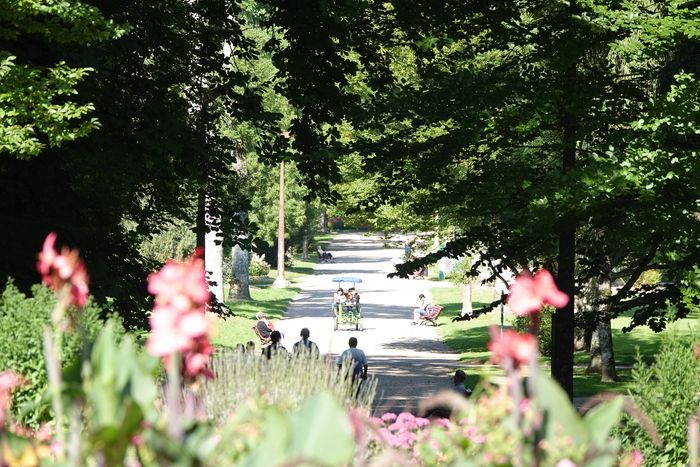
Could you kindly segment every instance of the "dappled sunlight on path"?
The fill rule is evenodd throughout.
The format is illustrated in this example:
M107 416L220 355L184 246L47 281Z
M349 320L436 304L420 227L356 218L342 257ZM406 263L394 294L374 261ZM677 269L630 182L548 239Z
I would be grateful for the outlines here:
M421 398L449 387L458 356L441 342L434 327L411 325L412 312L419 293L429 294L429 288L452 285L448 283L385 277L393 270L392 262L397 262L403 253L402 249L385 248L378 237L354 233L344 233L335 237L328 250L334 254L334 263L317 264L312 275L299 284L301 291L288 308L286 318L277 326L285 333L284 344L288 349L297 341L301 328L306 327L311 330L311 339L317 343L322 352L337 356L346 348L349 337L357 337L361 349L365 351L369 361L369 372L379 378L377 398L375 402L375 412L415 410ZM331 307L332 295L336 287L331 278L338 275L360 277L363 283L357 285L361 297L364 331L356 331L354 327L344 326L334 333Z

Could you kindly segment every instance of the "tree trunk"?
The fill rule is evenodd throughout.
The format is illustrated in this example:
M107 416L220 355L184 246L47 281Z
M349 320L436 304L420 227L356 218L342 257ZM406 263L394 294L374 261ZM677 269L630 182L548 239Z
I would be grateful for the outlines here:
M242 249L239 245L235 245L232 249L232 276L229 293L228 297L229 301L237 301L252 300L249 287L249 274L250 252Z
M209 290L219 303L223 303L223 239L220 233L220 219L215 218L210 215L207 203L205 203L205 217L206 221L205 242L205 253L204 257L207 280L209 286Z
M596 325L595 317L598 312L598 301L600 297L600 282L598 276L590 279L581 292L576 298L575 309L576 314L579 315L579 321L584 323L581 327L577 327L576 332L575 345L575 349L590 352L591 348L591 340L593 331Z
M565 214L560 217L558 262L557 275L557 284L560 289L569 296L570 300L564 307L557 309L552 320L552 345L551 374L573 401L574 330L575 326L574 313L575 291L575 246L576 218L570 214ZM575 161L575 132L572 124L565 122L564 130L563 168L565 172L573 168Z
M327 210L324 208L321 213L321 222L322 232L324 233L328 233L329 231L329 222L328 217Z
M463 288L463 303L462 307L461 316L470 316L473 314L472 301L472 292L473 282L470 277L469 280L464 283Z
M278 288L284 288L287 286L287 282L285 278L285 174L284 161L281 161L279 171L279 194L278 217L278 234L277 257L277 276L273 284L273 287Z
M200 248L205 249L206 219L206 203L205 194L203 190L199 193L198 198L196 220L195 232L196 236L196 247Z
M309 244L310 240L309 229L308 225L304 227L302 241L302 259L304 260L308 260L309 258Z
M600 318L592 336L591 345L591 359L588 368L588 372L601 374L601 381L606 382L613 382L618 380L614 356L609 308L609 304L599 304L597 312ZM600 282L599 293L600 300L604 300L610 297L611 293L611 287L609 278Z

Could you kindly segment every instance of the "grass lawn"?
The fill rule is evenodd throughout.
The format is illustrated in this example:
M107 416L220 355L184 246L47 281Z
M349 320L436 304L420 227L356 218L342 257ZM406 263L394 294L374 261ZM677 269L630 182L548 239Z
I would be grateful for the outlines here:
M504 374L499 368L488 365L489 353L486 347L489 340L489 326L501 323L499 309L469 321L451 322L452 318L459 315L461 311L462 292L459 287L451 288L431 288L433 303L439 304L445 307L439 319L438 331L447 345L460 353L460 360L469 367L463 368L468 376L468 384L475 382L481 376ZM661 342L661 336L646 327L635 328L631 333L623 333L621 329L628 325L631 319L629 316L622 316L612 321L614 349L620 382L614 383L601 383L598 375L588 375L584 369L590 359L586 352L575 352L574 396L587 396L605 391L624 392L631 382L629 366L634 363L638 347L644 361L652 361ZM477 289L473 297L473 308L482 307L495 299L492 291L485 289ZM670 326L679 332L690 332L691 327L698 327L697 316L679 321ZM549 358L542 357L541 362L543 369L549 368ZM509 325L509 318L506 311L505 326ZM470 365L487 365L475 368Z
M313 272L313 268L317 261L314 248L314 253L307 262L297 258L293 266L285 268L285 277L291 284L286 288L273 288L272 284L277 273L277 269L272 269L267 277L257 278L251 281L250 288L251 295L253 300L248 302L226 302L227 306L232 310L235 316L217 321L215 333L212 340L214 345L232 347L239 343L245 343L252 340L259 347L259 341L252 327L255 323L256 312L263 311L270 320L277 321L285 314L287 306L299 290L294 284ZM333 235L325 235L321 238L331 238ZM228 291L224 290L224 296L228 296Z

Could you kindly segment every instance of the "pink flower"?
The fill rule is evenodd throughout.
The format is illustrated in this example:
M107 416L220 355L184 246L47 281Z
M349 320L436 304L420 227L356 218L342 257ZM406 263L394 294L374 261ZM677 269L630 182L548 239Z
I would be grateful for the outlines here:
M628 452L621 460L619 465L622 467L639 467L643 465L644 458L642 452L636 449L635 450Z
M550 304L558 308L565 306L569 300L569 296L558 289L552 276L546 269L542 269L533 276L526 272L519 275L509 289L509 294L507 302L511 309L516 315L523 316L539 310L546 304Z
M148 352L152 355L166 359L171 355L178 352L182 354L184 373L189 376L203 375L207 377L214 377L207 367L213 349L208 338L209 325L206 316L206 306L210 295L205 278L204 264L199 251L187 261L182 262L168 261L160 271L151 274L148 279L148 290L156 296L154 309L149 320L151 329L146 345Z
M426 418L418 417L416 417L414 421L417 426L417 427L421 428L428 425L430 422L430 420Z
M397 415L391 412L387 412L381 416L381 419L386 422L396 420L397 416Z
M26 380L20 375L11 371L5 371L0 373L0 431L5 424L7 415L12 403L11 396L13 391L18 387L26 384Z
M537 342L534 336L527 334L522 334L512 330L505 330L501 335L495 325L490 328L491 336L491 340L488 344L488 350L492 352L491 361L498 364L510 361L515 369L526 363L536 355L537 347Z
M375 417L370 417L370 422L379 427L384 426L384 422L381 418Z
M572 461L569 459L561 459L556 465L556 467L576 467L576 464Z
M38 256L37 269L42 276L42 283L56 291L60 291L65 287L69 287L70 293L70 303L78 307L84 307L89 294L88 277L84 264L79 258L78 250L71 250L64 246L59 254L54 247L57 237L56 233L52 232L47 235L41 251Z

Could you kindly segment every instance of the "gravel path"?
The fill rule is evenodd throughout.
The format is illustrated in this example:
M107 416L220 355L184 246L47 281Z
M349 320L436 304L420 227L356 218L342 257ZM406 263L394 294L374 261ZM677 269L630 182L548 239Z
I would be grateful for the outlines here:
M406 410L415 411L421 399L451 385L451 375L457 365L457 355L439 340L435 327L411 325L412 313L419 292L427 295L430 287L451 285L429 281L386 278L393 269L392 263L401 257L403 249L385 249L379 237L353 233L344 233L335 237L329 249L334 255L334 263L316 265L313 275L309 276L300 285L301 291L289 305L286 317L277 325L285 336L283 343L289 350L298 338L301 328L306 327L311 330L311 340L317 343L322 353L330 353L337 357L347 346L348 339L353 336L358 337L358 347L366 353L369 361L369 373L378 377L378 389L375 404L375 413ZM336 287L331 278L338 275L350 275L362 278L363 282L357 286L361 296L364 329L361 333L345 325L334 333L331 307L332 295Z

